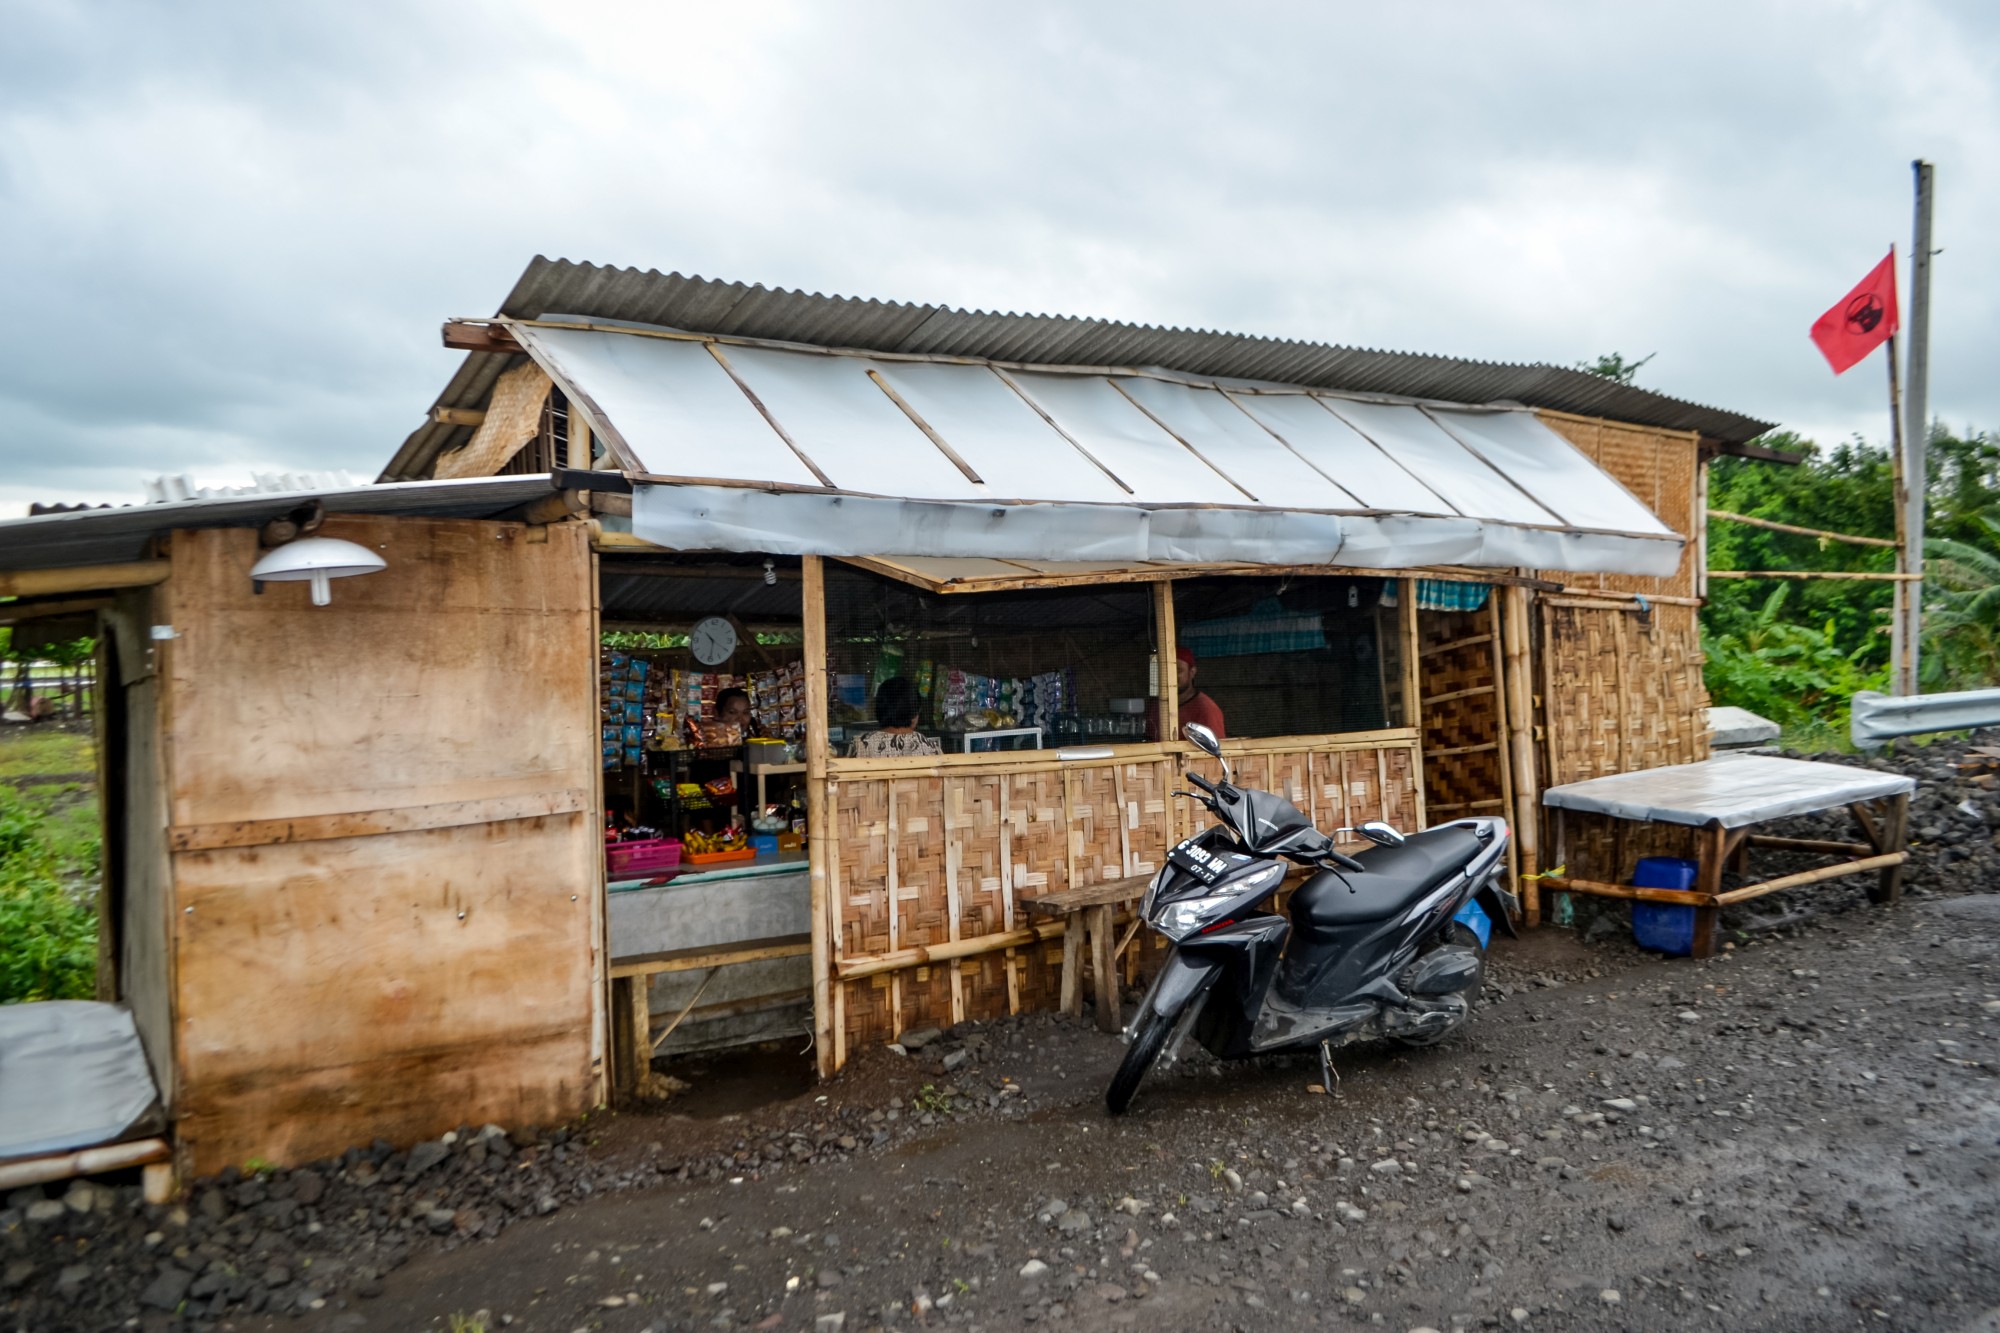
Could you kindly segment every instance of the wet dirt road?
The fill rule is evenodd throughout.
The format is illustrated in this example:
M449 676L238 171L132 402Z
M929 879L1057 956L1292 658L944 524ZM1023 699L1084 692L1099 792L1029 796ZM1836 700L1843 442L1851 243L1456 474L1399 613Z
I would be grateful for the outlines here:
M986 1328L1522 1327L1532 1329L2000 1329L2000 896L1909 900L1897 911L1857 909L1707 963L1653 959L1624 946L1588 950L1562 931L1496 946L1495 978L1514 992L1491 1000L1467 1034L1431 1051L1349 1050L1336 1097L1306 1093L1317 1072L1303 1064L1217 1067L1199 1059L1147 1084L1130 1116L1108 1118L1099 1097L1121 1050L1115 1039L1055 1020L996 1025L980 1058L953 1075L961 1089L1028 1085L1027 1112L953 1118L833 1162L603 1196L450 1253L421 1255L388 1278L383 1295L294 1320L236 1320L237 1328L428 1329L485 1310L491 1326L528 1330ZM881 1055L866 1091L914 1099L936 1064ZM691 1122L630 1116L616 1129L633 1145ZM801 1121L816 1113L811 1092L794 1104Z

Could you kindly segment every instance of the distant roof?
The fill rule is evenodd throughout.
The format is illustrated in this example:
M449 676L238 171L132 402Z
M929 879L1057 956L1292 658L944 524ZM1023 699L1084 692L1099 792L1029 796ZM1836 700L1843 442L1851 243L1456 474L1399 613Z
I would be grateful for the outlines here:
M1503 363L1057 315L999 313L818 294L536 256L496 313L518 319L538 319L551 314L659 326L692 332L867 351L965 357L1020 365L1153 367L1190 374L1446 402L1483 404L1509 402L1647 426L1694 431L1725 444L1739 444L1772 429L1772 423L1671 397L1573 368ZM429 422L411 434L381 476L384 481L423 476L439 451L463 441L470 428ZM510 358L496 352L471 352L437 400L438 407L478 407Z
M328 514L372 514L495 519L554 492L548 473L500 477L221 495L112 507L61 509L55 506L28 517L0 521L0 570L18 570L124 562L141 559L151 538L176 529L258 526L316 499Z

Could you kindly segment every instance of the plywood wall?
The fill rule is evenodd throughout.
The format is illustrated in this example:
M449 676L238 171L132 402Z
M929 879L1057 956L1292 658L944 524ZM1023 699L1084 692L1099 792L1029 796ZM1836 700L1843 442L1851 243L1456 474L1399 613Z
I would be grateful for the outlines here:
M594 785L598 774L590 556L581 529L427 519L331 518L323 531L381 552L386 571L335 583L330 607L311 607L305 584L273 584L254 596L247 573L258 553L253 530L177 532L166 599L174 636L161 647L170 846L174 851L174 991L183 1163L201 1174L254 1157L278 1163L307 1160L379 1137L406 1143L467 1122L542 1123L575 1114L600 1099L595 1034L601 1011Z
M1219 777L1214 761L1165 746L1127 757L1062 764L1052 757L997 757L989 763L836 760L827 789L835 830L829 875L833 888L834 937L829 964L992 935L1032 923L1021 902L1045 894L1155 872L1168 847L1201 826L1202 812L1170 796L1188 767ZM1061 941L1051 941L832 984L838 1062L861 1043L891 1041L903 1029L1057 1006ZM1325 829L1381 817L1406 828L1422 827L1422 802L1414 732L1237 743L1230 758L1239 783L1283 792Z

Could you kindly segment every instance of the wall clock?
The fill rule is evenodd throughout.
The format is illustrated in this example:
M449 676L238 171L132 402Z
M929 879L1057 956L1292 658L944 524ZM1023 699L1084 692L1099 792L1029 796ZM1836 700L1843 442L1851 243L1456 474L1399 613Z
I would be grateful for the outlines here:
M737 648L738 636L733 624L721 616L709 616L696 623L690 633L690 648L697 661L706 666L715 666L729 659Z

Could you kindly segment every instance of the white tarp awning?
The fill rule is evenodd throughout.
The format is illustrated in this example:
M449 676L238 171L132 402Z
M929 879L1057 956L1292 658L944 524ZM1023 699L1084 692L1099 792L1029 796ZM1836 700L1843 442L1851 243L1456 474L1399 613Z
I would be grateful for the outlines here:
M977 361L857 355L572 325L557 317L513 326L516 337L627 463L662 480L634 487L633 532L667 548L827 555L1351 565L1392 569L1443 564L1669 575L1677 569L1683 541L1622 486L1525 409L1378 401L1290 387L1216 382L1141 370L1012 369Z

